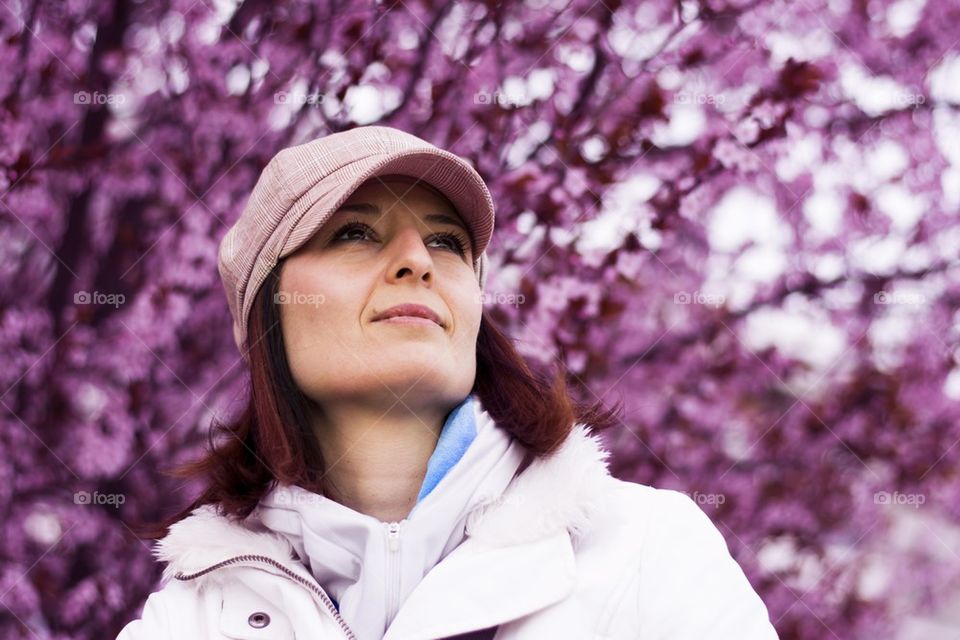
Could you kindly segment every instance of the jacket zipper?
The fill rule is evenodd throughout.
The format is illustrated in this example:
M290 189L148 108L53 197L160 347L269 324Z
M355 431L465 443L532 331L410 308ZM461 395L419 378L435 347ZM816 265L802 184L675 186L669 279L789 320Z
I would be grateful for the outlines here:
M387 533L387 594L386 612L388 621L392 621L397 612L401 586L400 549L402 524L404 520L398 522L384 523Z
M356 636L339 613L328 596L320 586L291 570L282 563L267 556L252 554L235 556L217 563L197 572L186 574L178 572L173 577L182 581L192 580L215 570L234 564L246 562L258 562L267 564L279 570L288 578L307 588L318 597L339 625L346 636L350 640L357 640Z

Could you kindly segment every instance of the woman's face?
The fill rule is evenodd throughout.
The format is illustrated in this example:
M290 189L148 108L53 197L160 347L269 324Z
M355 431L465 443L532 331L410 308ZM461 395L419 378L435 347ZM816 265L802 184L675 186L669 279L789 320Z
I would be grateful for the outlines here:
M398 402L457 402L470 393L476 373L476 345L482 309L469 234L453 207L430 187L415 184L415 180L398 176L375 178L363 184L305 245L284 260L277 298L286 353L295 382L308 397L321 404L332 401L385 401L389 407ZM406 319L376 320L379 314L401 303L423 305L436 313L441 323Z

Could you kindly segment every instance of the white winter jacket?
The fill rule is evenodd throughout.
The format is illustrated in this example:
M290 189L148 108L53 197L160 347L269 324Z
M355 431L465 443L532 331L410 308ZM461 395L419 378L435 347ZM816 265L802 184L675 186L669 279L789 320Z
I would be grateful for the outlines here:
M502 487L471 502L458 543L419 579L389 618L384 640L433 640L445 638L494 638L498 640L704 640L775 640L777 636L764 605L731 555L721 534L695 502L682 493L617 480L608 474L605 460L608 454L582 425L577 425L559 450L548 458L534 460ZM320 552L304 552L297 538L264 528L260 521L235 523L205 506L172 527L156 548L157 557L167 563L162 588L148 597L141 618L126 625L117 640L179 640L231 638L235 640L358 639L330 597L301 559Z

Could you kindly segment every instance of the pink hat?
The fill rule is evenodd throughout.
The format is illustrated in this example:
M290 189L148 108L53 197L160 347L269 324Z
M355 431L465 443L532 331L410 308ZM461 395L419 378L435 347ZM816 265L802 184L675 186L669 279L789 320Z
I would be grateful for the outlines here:
M452 203L470 231L475 258L474 267L482 290L485 282L487 259L485 250L493 232L495 215L493 201L483 179L465 160L401 130L382 126L365 126L325 136L304 144L283 149L275 155L263 170L239 218L223 238L219 247L218 266L233 319L234 339L244 358L249 313L256 294L277 262L303 246L363 182L375 176L398 174L420 179L444 194Z

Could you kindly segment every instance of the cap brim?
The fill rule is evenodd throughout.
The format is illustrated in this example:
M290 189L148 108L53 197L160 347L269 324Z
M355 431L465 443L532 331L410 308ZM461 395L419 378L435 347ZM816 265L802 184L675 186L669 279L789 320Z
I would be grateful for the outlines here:
M395 174L403 175L420 180L436 189L450 200L470 233L473 257L476 261L487 247L493 232L495 214L489 191L477 173L461 159L444 151L424 151L419 150L395 153L375 158L365 158L330 174L321 180L298 199L293 208L302 210L301 220L293 222L290 235L285 239L278 258L286 257L304 245L343 204L361 184L374 177Z

